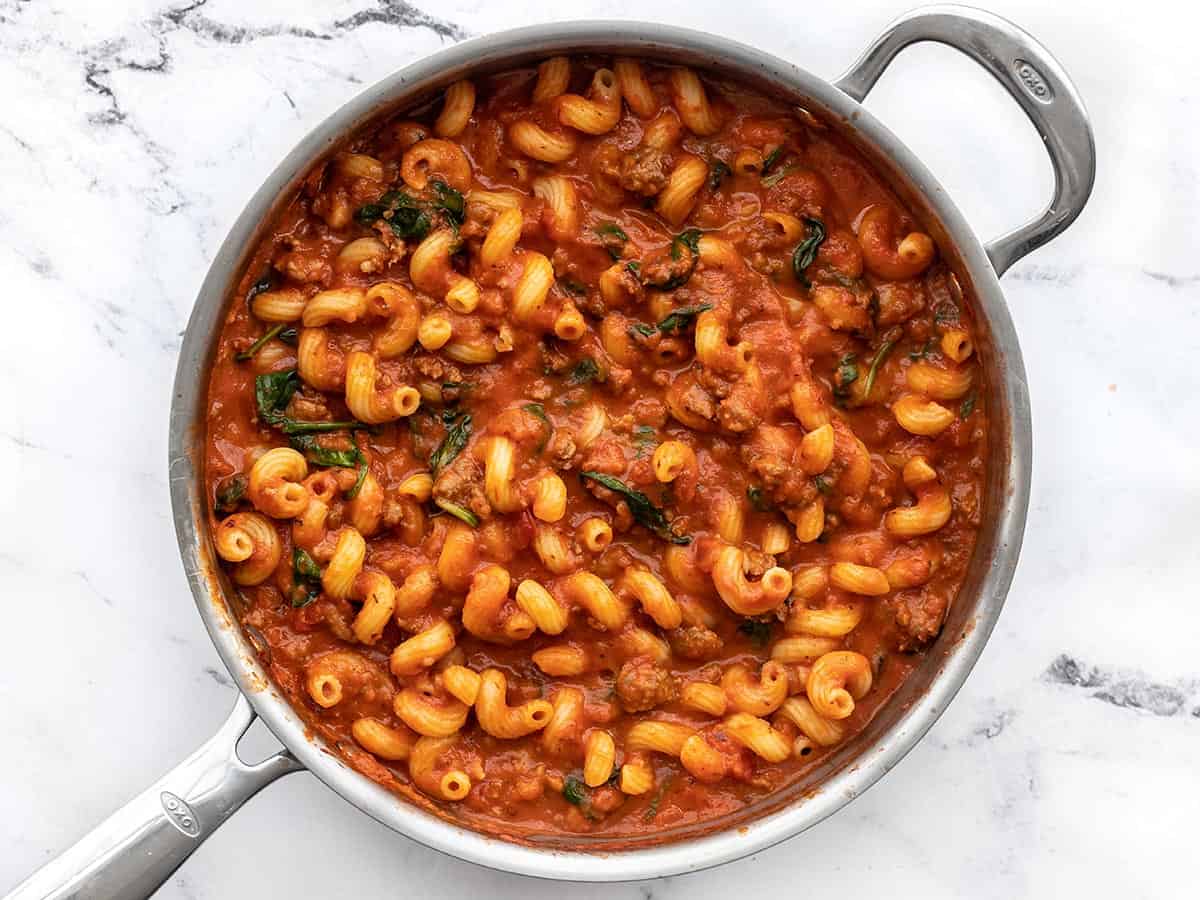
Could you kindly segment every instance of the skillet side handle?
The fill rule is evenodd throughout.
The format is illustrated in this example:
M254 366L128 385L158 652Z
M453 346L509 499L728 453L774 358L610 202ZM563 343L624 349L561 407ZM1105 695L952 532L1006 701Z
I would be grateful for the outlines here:
M247 699L239 694L235 708L215 736L177 767L7 894L9 900L65 900L69 898L108 900L150 897L207 837L262 788L283 775L304 769L285 749L254 766L245 765L237 755L236 744L256 717Z
M1094 136L1086 109L1072 82L1048 50L1026 32L1005 19L978 9L953 4L920 8L894 21L834 85L861 103L899 51L912 44L927 41L943 43L967 55L993 75L1023 109L1045 143L1054 172L1055 188L1051 203L1038 217L987 244L985 249L998 276L1030 252L1057 236L1079 215L1088 200L1095 179L1096 157Z

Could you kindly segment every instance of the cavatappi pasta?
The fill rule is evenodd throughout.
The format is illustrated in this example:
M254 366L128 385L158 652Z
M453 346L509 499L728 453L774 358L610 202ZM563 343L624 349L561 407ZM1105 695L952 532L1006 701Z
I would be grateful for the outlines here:
M446 817L507 840L659 840L720 821L793 784L860 730L917 664L965 576L981 514L986 448L980 341L968 303L928 234L868 165L817 120L706 74L637 60L557 57L523 70L455 82L430 106L375 123L311 173L256 250L229 311L210 382L207 467L216 549L241 593L240 619L262 642L271 675L312 728L364 775Z

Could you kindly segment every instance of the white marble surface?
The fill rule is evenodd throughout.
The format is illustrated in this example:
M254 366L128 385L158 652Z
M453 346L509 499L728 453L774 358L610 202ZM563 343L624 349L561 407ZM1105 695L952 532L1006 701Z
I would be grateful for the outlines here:
M0 278L4 327L0 331L0 590L5 622L0 768L0 890L12 885L204 741L231 708L234 691L192 607L175 547L166 483L166 421L180 332L211 256L247 197L300 136L365 84L460 37L548 19L618 16L677 21L758 45L833 77L905 3L799 4L712 0L451 1L419 9L398 0L192 0L0 0ZM973 677L931 734L894 773L830 821L783 846L706 874L632 885L571 887L569 895L617 900L725 896L751 886L792 896L830 887L853 896L1003 897L1048 896L1195 897L1196 806L1200 805L1200 475L1195 448L1200 444L1200 62L1193 45L1200 16L1184 4L997 0L991 7L1029 28L1055 51L1090 105L1102 161L1092 205L1066 235L1020 264L1003 280L1029 366L1036 429L1033 501L1023 558L1004 616ZM280 781L251 802L174 876L162 898L278 896L561 897L563 887L482 870L423 849L364 817L306 774ZM923 47L904 54L868 104L925 158L985 237L1028 217L1047 197L1051 176L1032 131L995 85L948 49Z

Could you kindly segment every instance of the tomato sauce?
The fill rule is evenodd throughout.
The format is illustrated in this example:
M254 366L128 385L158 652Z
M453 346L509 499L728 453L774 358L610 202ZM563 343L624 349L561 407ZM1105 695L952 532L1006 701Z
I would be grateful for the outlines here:
M340 152L316 167L267 231L230 302L209 382L206 474L214 525L256 507L242 485L267 449L297 444L278 423L353 421L343 390L349 353L372 352L385 321L366 310L313 327L299 310L263 321L254 312L262 294L312 297L391 281L413 293L423 319L436 314L450 320L455 337L495 351L488 363L461 362L418 342L399 355L377 358L377 392L416 386L422 401L413 415L316 433L305 446L309 473L341 471L318 542L297 543L292 518L269 517L281 550L269 577L240 587L239 619L265 643L264 665L309 726L363 775L455 822L511 840L610 846L668 839L689 829L711 827L805 778L831 751L776 714L763 717L798 748L786 760L771 763L728 738L721 720L682 703L679 690L690 681L717 683L738 663L757 676L789 630L795 608L862 610L861 622L830 644L868 659L872 686L840 723L846 740L863 727L920 662L964 578L979 527L987 452L983 372L974 355L954 361L975 332L969 301L937 255L910 276L884 277L921 225L864 159L817 119L715 75L701 81L720 129L704 136L685 127L662 148L645 144L653 121L676 118L670 67L642 66L657 109L645 117L622 105L616 126L593 136L560 124L558 97L531 101L539 73L532 67L476 79L468 124L450 139L470 162L470 186L443 194L404 181L404 155L432 133L441 104L388 117L349 137ZM540 730L512 740L489 735L471 714L438 766L469 775L470 792L455 802L416 786L405 761L378 758L350 735L354 722L369 717L411 740L418 736L395 715L395 694L410 685L440 696L439 672L450 664L505 673L510 706L575 687L584 695L582 722L551 750ZM565 631L499 644L462 628L462 609L473 572L491 564L562 594L533 541L545 527L562 536L572 571L593 572L614 590L629 614L621 630L604 630L583 610L573 609ZM379 513L365 532L363 571L384 573L398 589L420 566L436 566L448 533L467 518L475 544L459 586L440 585L423 609L390 618L380 637L365 644L352 631L363 597L335 597L312 581L301 591L300 550L320 573L330 564L336 536L358 519L348 495L363 469L378 492ZM645 720L682 723L730 750L727 777L703 782L668 753L639 753L653 771L653 788L635 796L620 789L628 729ZM772 566L825 579L810 597L786 597L764 615L741 616L725 603L710 574L717 554L738 545L751 584ZM443 226L457 233L445 283L471 279L479 300L468 314L449 307L441 289L417 289L409 268L420 241ZM322 327L332 391L299 382L284 406L263 410L255 379L297 368L301 334ZM923 535L897 534L886 526L889 511L911 509L921 492L904 483L913 459L927 461L952 510L943 525ZM796 382L809 385L839 436L828 467L809 475L797 454L806 434L793 399ZM444 620L456 631L455 648L416 675L393 675L388 659L401 642ZM683 610L679 628L661 628L620 587L631 566L651 572ZM514 441L517 511L499 512L485 481L487 441L498 434ZM720 371L698 359L693 342L703 314L719 313L730 346L748 345L749 367ZM512 295L533 252L551 260L555 279L536 316L516 322ZM657 205L685 155L709 166L682 223L670 223ZM314 666L334 651L359 659L338 704L322 707L305 686ZM574 139L573 153L558 163L531 159L509 137L519 120ZM523 212L519 243L508 257L485 268L481 248L506 201ZM580 787L587 730L605 729L617 748L612 780ZM901 425L893 408L907 394L950 414L936 433L916 434ZM531 511L533 481L549 471L566 489L565 515L542 523ZM861 596L828 580L836 562L887 574L886 593ZM546 674L531 657L546 646L584 650L587 671L568 676ZM671 483L656 479L655 450L668 439L690 447L695 464ZM549 175L565 177L575 194L575 222L564 225L555 199L534 184ZM606 473L661 512L666 529L649 527L631 498L579 473ZM571 59L567 90L585 98L604 59ZM581 544L580 527L594 517L611 527L612 543L596 552ZM799 698L816 661L776 656ZM554 322L573 306L587 324L578 340L557 337ZM429 462L456 428L464 446L435 473ZM432 496L422 502L399 490L421 472L432 474ZM698 575L680 580L664 561L669 547ZM804 541L797 523L816 505L819 535ZM405 209L421 210L429 227L392 226ZM625 292L601 292L602 275L616 266ZM312 446L347 454L337 466L315 462ZM863 485L850 483L857 447L867 462ZM720 243L728 242L742 264L715 264ZM600 433L579 446L597 407L604 413ZM363 262L344 256L349 243L365 238ZM635 627L657 639L650 649L627 633ZM909 372L921 365L935 373L927 384ZM783 525L787 547L768 554ZM944 372L971 386L944 386ZM741 516L740 535L722 520Z

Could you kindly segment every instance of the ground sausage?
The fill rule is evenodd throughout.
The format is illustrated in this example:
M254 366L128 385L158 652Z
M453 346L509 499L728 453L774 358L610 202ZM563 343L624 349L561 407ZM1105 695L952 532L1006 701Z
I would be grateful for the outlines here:
M688 626L672 630L667 635L667 639L675 655L691 660L708 660L718 658L723 650L723 641L717 633L703 626Z
M621 165L620 183L626 190L646 196L656 196L668 183L670 167L666 156L658 149L647 146L641 146L623 157Z
M616 683L616 692L625 710L629 712L645 711L674 700L677 694L675 682L669 672L659 666L649 657L639 656L625 662L618 673Z

